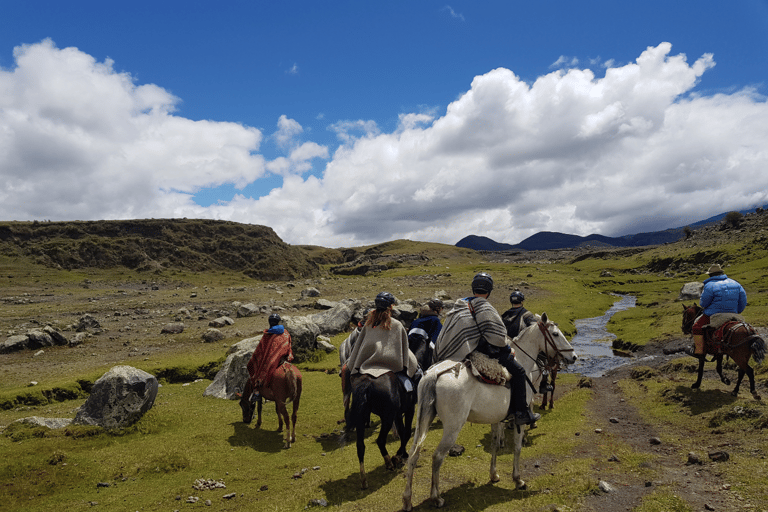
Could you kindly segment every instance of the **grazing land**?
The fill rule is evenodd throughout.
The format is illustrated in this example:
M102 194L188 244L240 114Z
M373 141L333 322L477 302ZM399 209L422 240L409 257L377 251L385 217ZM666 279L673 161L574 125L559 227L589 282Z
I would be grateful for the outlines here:
M310 508L357 511L399 511L404 483L402 472L386 471L374 443L378 422L367 432L366 466L370 488L361 491L354 437L345 435L339 423L342 410L337 354L316 353L298 364L305 377L295 445L284 451L273 408L267 403L261 430L242 423L238 403L202 396L234 343L262 332L269 310L296 317L314 313L317 300L370 299L385 289L401 300L423 303L439 291L454 299L467 295L472 274L483 269L493 275L497 286L490 299L499 311L506 310L509 291L522 289L529 310L548 313L569 338L575 334L574 320L602 315L619 293L637 296L637 307L614 314L607 328L618 337L612 342L629 363L602 377L586 378L573 374L559 374L554 410L547 410L522 451L522 472L529 489L516 491L511 476L512 453L502 450L499 483L489 484L490 429L483 425L466 425L458 441L466 451L443 464L441 486L448 510L692 511L768 510L768 481L765 477L768 405L751 397L744 385L738 398L714 374L714 364L708 364L701 390L693 390L695 359L662 351L690 343L680 332L682 307L677 294L686 282L702 280L709 265L716 262L744 286L750 299L745 318L765 335L768 324L768 214L748 214L738 226L711 226L694 231L688 239L660 246L628 249L605 248L484 254L451 246L399 240L368 247L340 249L287 246L267 229L199 221L144 221L160 234L154 243L146 235L90 225L2 223L0 232L0 340L49 325L70 340L70 345L0 353L0 510L194 510L209 501L214 510L302 510ZM72 418L95 380L112 367L125 364L156 374L162 385L153 408L132 428L106 432L94 427L69 427L59 430L13 423L24 417ZM430 433L414 481L414 508L429 510L430 454L441 436L439 420ZM208 344L201 339L211 319L230 315L236 322L221 329L226 338ZM758 392L768 400L768 362L755 366ZM236 318L237 304L263 305L262 314ZM77 337L77 324L88 315L100 324ZM168 323L184 323L183 333L160 332ZM250 239L264 242L263 248L243 256ZM304 297L302 290L316 287L321 297ZM337 347L346 336L343 332L330 341ZM732 381L737 371L726 365ZM34 233L45 226L46 236Z

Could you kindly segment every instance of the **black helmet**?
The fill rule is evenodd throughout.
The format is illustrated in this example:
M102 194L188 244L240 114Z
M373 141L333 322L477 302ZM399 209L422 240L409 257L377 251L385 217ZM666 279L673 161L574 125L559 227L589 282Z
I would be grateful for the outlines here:
M522 292L518 291L513 291L510 295L509 297L510 303L514 304L518 304L522 303L525 299L524 295Z
M489 274L484 272L480 272L474 276L473 280L471 285L473 293L490 294L493 289L493 279Z
M277 325L281 322L281 318L279 314L275 313L273 313L268 317L268 321L271 328Z
M387 292L381 292L376 296L375 300L376 310L383 310L387 309L395 303L395 297L391 293Z

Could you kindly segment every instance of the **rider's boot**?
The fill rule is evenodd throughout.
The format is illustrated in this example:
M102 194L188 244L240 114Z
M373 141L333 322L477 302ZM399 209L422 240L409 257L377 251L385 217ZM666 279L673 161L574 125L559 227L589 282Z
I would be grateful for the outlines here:
M686 354L696 357L697 356L704 355L704 335L693 335L693 342L692 346L685 350Z
M538 394L544 394L550 392L554 390L553 386L549 384L548 379L548 375L543 373L538 392L540 393Z
M540 414L532 412L528 406L526 398L526 373L523 367L515 361L511 364L505 365L512 375L512 382L510 404L508 415L503 421L508 422L514 421L515 425L532 424L541 418Z

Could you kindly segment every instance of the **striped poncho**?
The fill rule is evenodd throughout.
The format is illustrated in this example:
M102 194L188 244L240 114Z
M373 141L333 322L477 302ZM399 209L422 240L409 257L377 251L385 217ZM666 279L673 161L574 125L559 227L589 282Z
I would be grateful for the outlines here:
M451 310L447 313L443 327L435 344L433 355L433 363L445 360L461 361L477 348L482 337L490 344L499 347L506 347L506 328L500 316L496 310L484 297L471 297L470 298L458 299Z

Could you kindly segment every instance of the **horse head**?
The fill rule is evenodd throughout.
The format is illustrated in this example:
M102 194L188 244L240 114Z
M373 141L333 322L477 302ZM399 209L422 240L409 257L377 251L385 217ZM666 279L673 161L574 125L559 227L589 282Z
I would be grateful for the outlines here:
M544 340L544 348L543 352L550 358L563 361L564 363L569 364L576 362L577 356L574 349L566 337L560 330L556 323L550 320L545 312L537 324L538 330L543 334Z
M691 333L692 327L694 323L696 318L700 315L702 310L700 306L694 303L690 306L682 305L683 309L682 324L681 328L683 333L687 335Z

